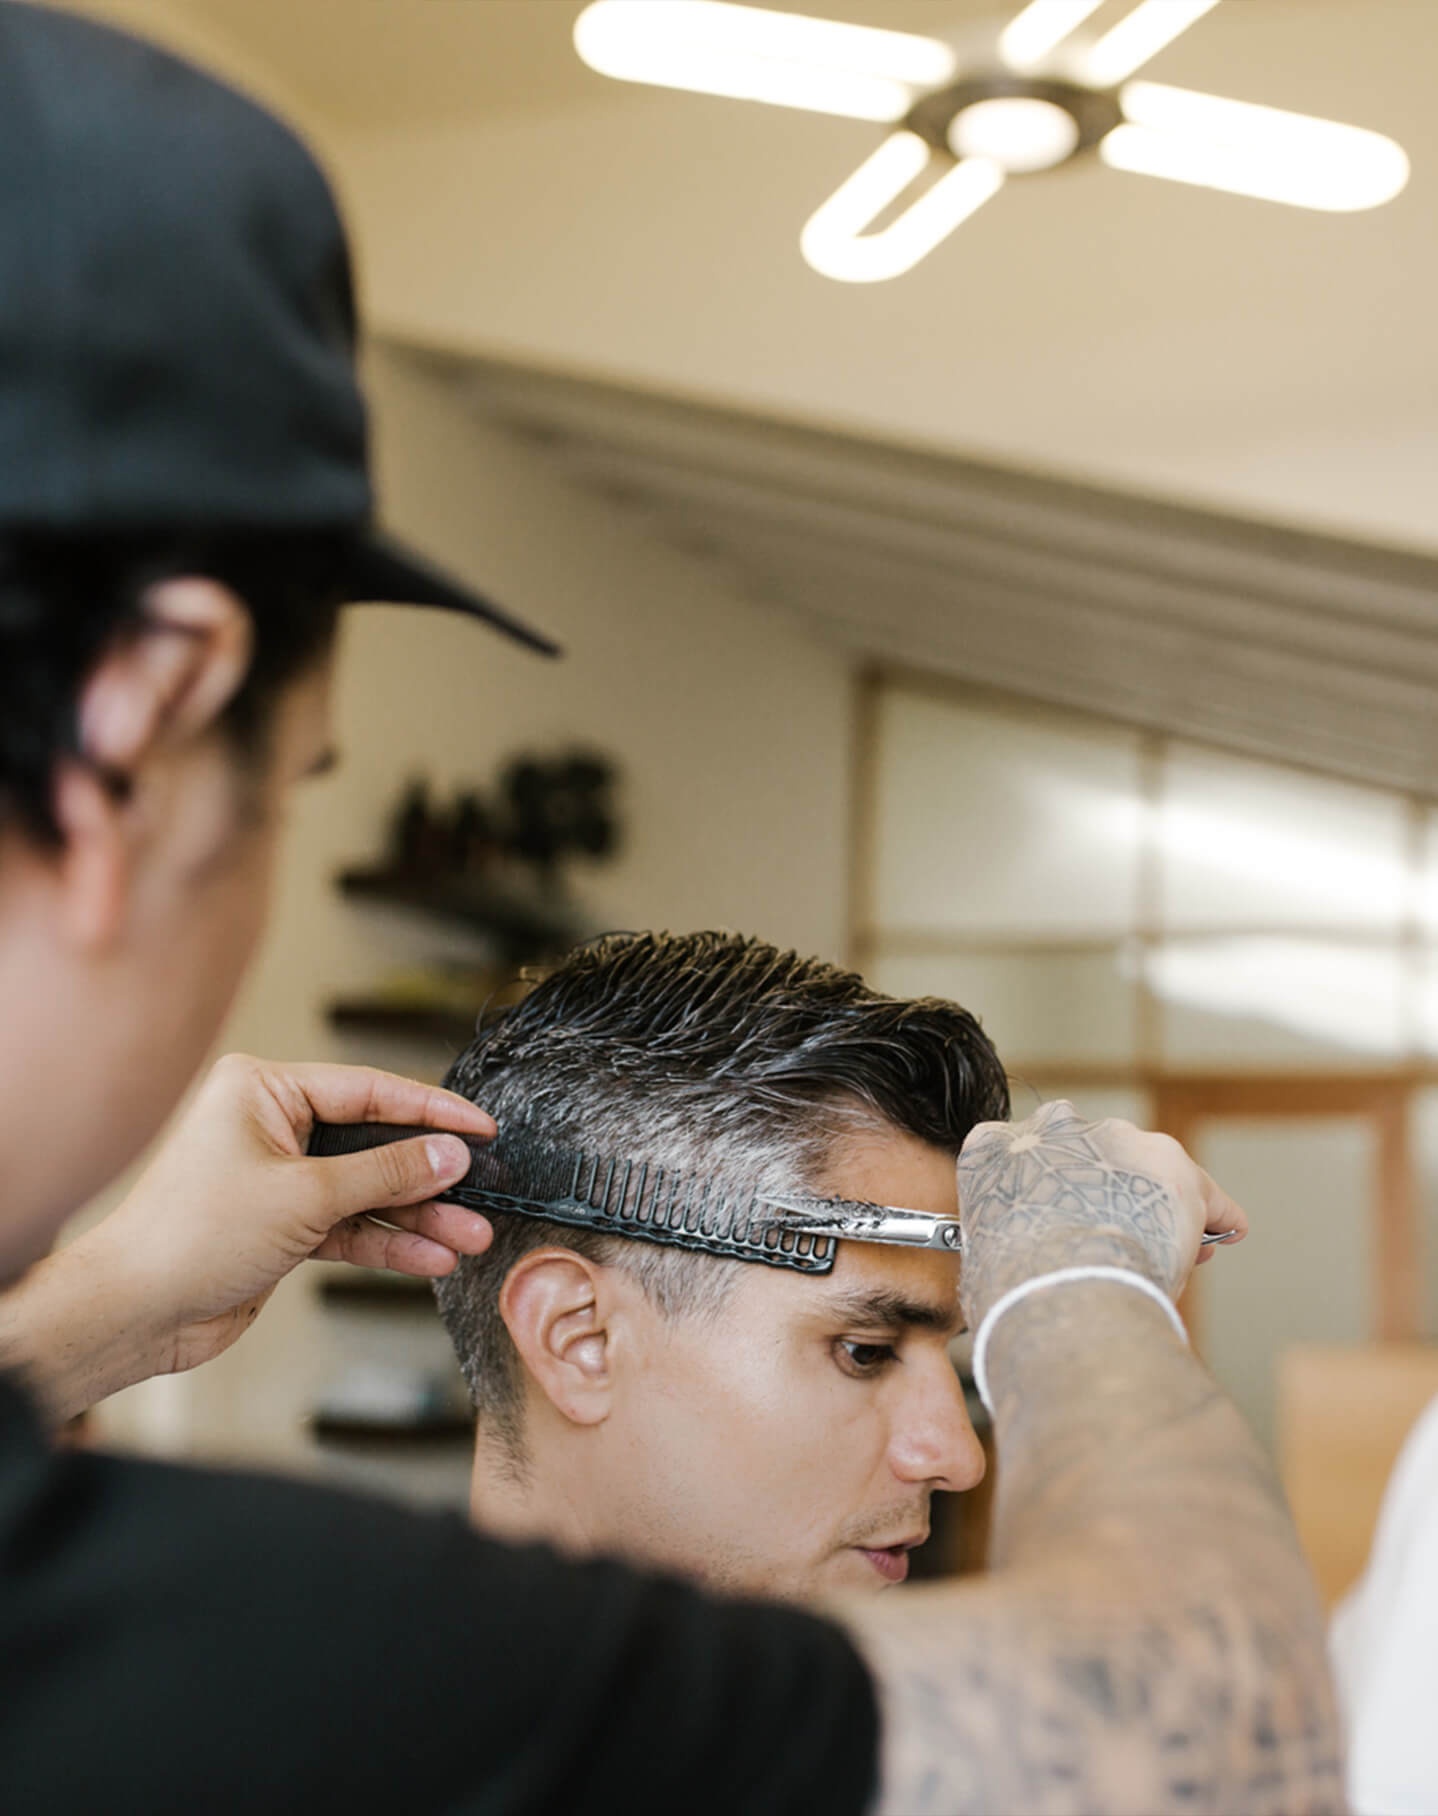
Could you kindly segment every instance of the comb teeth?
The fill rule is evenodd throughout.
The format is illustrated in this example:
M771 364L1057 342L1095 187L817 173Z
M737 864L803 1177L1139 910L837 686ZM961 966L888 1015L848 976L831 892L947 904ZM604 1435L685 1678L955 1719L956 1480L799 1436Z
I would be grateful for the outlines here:
M759 1195L732 1199L714 1176L678 1175L652 1163L627 1161L520 1139L508 1142L502 1136L489 1144L465 1137L473 1161L465 1178L443 1195L446 1199L480 1211L498 1210L710 1254L824 1275L833 1269L837 1240L783 1227ZM350 1153L433 1131L397 1124L315 1125L307 1151L318 1156Z
M756 1194L737 1201L729 1197L714 1179L679 1175L651 1163L620 1162L582 1153L575 1155L566 1193L543 1213L564 1222L571 1207L580 1212L572 1220L634 1238L814 1272L828 1272L833 1267L835 1240L779 1228ZM522 1169L528 1179L533 1177L529 1163L535 1152L520 1143L512 1155L511 1166L516 1173Z

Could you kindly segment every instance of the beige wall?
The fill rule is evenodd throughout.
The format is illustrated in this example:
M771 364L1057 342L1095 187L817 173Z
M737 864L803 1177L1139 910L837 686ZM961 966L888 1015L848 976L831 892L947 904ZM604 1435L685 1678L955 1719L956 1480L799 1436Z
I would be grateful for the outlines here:
M339 1042L323 1024L322 1003L433 947L434 937L405 919L344 904L330 886L336 868L378 851L385 813L405 776L423 770L441 785L488 778L497 759L523 743L596 742L622 763L627 840L619 862L580 881L598 926L735 927L827 955L839 955L843 939L850 681L843 658L815 643L779 611L744 599L692 557L644 539L593 498L568 491L533 452L476 425L452 396L397 351L378 349L370 362L378 463L390 526L563 639L567 659L548 664L462 619L376 607L354 612L345 628L336 710L342 769L296 805L271 937L222 1043L281 1056L361 1058L403 1067L417 1056ZM332 1360L308 1279L283 1289L244 1348L186 1381L155 1383L119 1399L105 1417L112 1433L150 1445L268 1456L299 1453L298 1417Z

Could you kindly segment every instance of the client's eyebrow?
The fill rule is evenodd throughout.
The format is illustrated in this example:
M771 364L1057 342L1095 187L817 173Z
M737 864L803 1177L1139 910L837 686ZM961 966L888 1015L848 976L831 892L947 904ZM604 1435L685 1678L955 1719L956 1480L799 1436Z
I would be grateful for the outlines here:
M956 1303L940 1304L891 1288L871 1288L841 1293L825 1300L825 1311L848 1325L869 1328L930 1330L953 1336L963 1327L962 1312Z

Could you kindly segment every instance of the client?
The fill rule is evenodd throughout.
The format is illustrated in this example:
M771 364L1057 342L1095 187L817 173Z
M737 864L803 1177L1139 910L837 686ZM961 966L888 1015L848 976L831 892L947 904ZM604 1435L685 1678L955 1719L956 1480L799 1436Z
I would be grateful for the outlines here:
M487 1531L515 1540L544 1540L573 1553L605 1552L680 1571L720 1589L800 1598L902 1582L909 1551L927 1537L932 1492L972 1488L985 1465L947 1349L961 1325L955 1253L841 1240L831 1273L816 1275L515 1215L496 1215L493 1249L436 1283L437 1299L478 1410L472 1513ZM839 968L728 934L611 934L574 952L519 1004L482 1029L445 1081L492 1112L506 1141L530 1137L766 1194L863 1200L957 1217L955 1158L973 1125L1009 1114L1004 1069L974 1018L948 1001L889 999Z

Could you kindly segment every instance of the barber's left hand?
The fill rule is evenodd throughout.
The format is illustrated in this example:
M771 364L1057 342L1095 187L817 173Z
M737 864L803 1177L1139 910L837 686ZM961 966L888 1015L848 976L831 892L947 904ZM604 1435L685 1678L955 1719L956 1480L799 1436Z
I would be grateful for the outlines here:
M310 1159L305 1148L314 1122L387 1121L489 1138L497 1132L493 1119L463 1097L382 1072L328 1064L284 1065L232 1054L218 1062L144 1174L116 1212L74 1246L109 1259L111 1292L128 1292L151 1335L153 1351L146 1373L177 1372L210 1360L247 1330L280 1280L307 1258L344 1261L426 1278L450 1273L460 1255L481 1255L493 1237L482 1215L433 1200L467 1171L471 1156L462 1142L438 1134L344 1156Z

